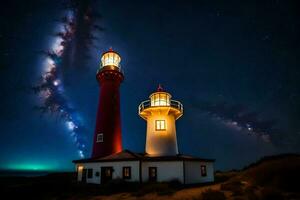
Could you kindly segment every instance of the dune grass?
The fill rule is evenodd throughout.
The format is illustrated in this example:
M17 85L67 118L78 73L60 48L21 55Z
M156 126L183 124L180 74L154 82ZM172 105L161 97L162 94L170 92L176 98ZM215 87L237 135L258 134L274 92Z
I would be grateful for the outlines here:
M175 180L163 183L129 183L122 180L115 180L105 185L81 184L76 181L76 174L72 173L59 173L38 177L0 177L0 186L1 194L9 199L91 199L95 200L102 199L113 199L135 200L139 199L148 200L211 200L222 200L226 199L233 200L269 200L300 199L300 192L298 184L300 177L300 156L292 155L286 155L269 158L265 158L240 171L220 172L216 173L216 182L212 183L192 185L183 185Z

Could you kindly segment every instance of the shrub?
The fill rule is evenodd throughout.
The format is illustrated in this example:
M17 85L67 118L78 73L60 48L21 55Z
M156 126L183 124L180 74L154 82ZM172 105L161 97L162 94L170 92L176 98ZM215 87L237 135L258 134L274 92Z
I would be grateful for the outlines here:
M202 200L226 200L226 197L224 193L223 192L209 189L208 190L202 193Z
M233 200L246 200L245 198L242 197L235 197L235 198L233 198ZM249 200L247 199L247 200Z
M251 182L261 187L272 187L282 191L289 192L298 192L299 190L298 183L300 178L300 174L299 170L300 166L300 155L277 155L279 156L274 156L263 159L257 163L250 166L244 174L247 178L251 179Z
M252 187L247 187L244 192L246 197L247 197L247 200L259 200L259 199L255 192L255 187L251 186Z
M282 194L278 191L272 188L264 188L263 190L262 188L261 195L261 200L284 200L284 198Z
M232 182L221 184L221 190L231 191L233 194L233 196L241 195L243 194L242 183L239 181L232 181Z
M148 193L156 193L159 195L168 195L172 194L178 190L179 189L183 188L183 186L178 179L173 179L173 180L166 182L151 182L140 184L139 190L133 194L136 196L142 196Z
M175 189L179 189L183 187L182 183L177 179L174 179L172 180L168 182L167 182L169 187Z
M221 174L216 174L215 177L215 181L213 182L218 183L224 182L230 179L231 177L232 176Z
M167 195L171 194L175 192L176 191L167 184L169 183L145 183L147 184L143 184L140 188L134 195L138 196L142 196L149 193L157 193L159 195Z
M127 182L122 179L114 179L105 184L100 185L98 191L103 194L112 194L116 193L125 192L135 191L140 187L138 182Z

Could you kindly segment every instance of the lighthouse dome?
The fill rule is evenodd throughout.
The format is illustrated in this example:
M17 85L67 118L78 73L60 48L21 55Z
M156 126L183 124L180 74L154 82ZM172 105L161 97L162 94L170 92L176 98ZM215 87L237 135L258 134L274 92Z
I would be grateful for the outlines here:
M160 84L159 85L156 92L152 93L149 98L150 98L151 101L150 102L151 106L170 106L170 103L171 95L165 91L164 90Z
M120 55L111 48L108 51L103 53L101 59L101 64L100 69L104 69L103 68L107 69L116 70L120 70L120 65L121 59Z

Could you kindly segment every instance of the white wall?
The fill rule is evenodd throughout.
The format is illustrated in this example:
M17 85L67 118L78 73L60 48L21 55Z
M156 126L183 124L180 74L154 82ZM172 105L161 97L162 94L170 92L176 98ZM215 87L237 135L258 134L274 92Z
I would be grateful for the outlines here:
M185 183L188 184L196 183L213 182L214 180L214 169L213 162L209 162L193 161L185 161ZM205 165L206 166L207 176L201 176L201 165Z
M149 176L149 167L157 167L157 181L159 182L172 180L177 179L184 184L184 177L183 170L185 170L185 183L188 184L210 182L214 182L214 167L213 162L190 161L186 161L183 168L183 161L163 161L149 162L145 161L141 163L142 167L142 182L148 182ZM100 184L101 177L101 167L113 167L113 179L122 179L123 173L123 167L127 166L131 166L131 179L125 181L134 181L139 182L139 161L121 161L117 162L112 162L92 163L76 164L76 170L78 166L82 166L86 169L93 168L93 178L87 178L87 183L93 183ZM206 165L207 176L201 176L201 165ZM78 181L81 181L82 177L82 169L78 173ZM96 172L99 172L99 177L95 176Z
M93 183L100 184L101 176L101 167L113 167L113 174L112 179L122 179L123 175L123 167L129 166L130 168L131 166L131 179L126 179L126 181L139 181L139 161L118 161L114 162L110 162L94 163L90 163L76 164L76 170L78 166L83 166L85 170L86 169L93 169L93 176L92 178L88 178L87 176L87 183ZM82 177L82 172L79 172L78 175L78 181L81 181ZM96 172L99 172L99 176L95 176Z
M170 181L176 179L183 183L183 162L181 161L158 161L154 162L142 162L142 181L144 182L148 182L149 176L149 167L157 167L157 180L158 182L165 181Z
M176 132L175 118L174 113L170 113L170 108L166 107L158 107L150 110L152 111L150 113L147 117L147 128L146 139L145 152L149 154L150 155L159 156L176 155L178 154L178 150ZM162 130L158 131L156 130L156 126L155 124L156 120L165 120L165 122L166 130Z
M79 164L75 164L75 171L77 171L77 181L81 181L82 177L82 170L79 170L78 172L78 166L82 166Z

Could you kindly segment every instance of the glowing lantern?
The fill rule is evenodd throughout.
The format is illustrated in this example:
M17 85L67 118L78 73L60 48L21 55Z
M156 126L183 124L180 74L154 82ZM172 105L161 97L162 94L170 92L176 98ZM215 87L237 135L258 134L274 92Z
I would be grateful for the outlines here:
M77 170L80 172L82 172L83 168L83 166L78 166Z
M120 68L120 66L121 58L118 53L112 50L112 48L110 48L109 51L106 52L102 54L101 62L101 66L100 69L104 68L115 69L119 70Z
M162 87L159 85L157 92L154 93L150 95L151 105L152 106L170 106L170 101L171 95L168 93L163 91Z

